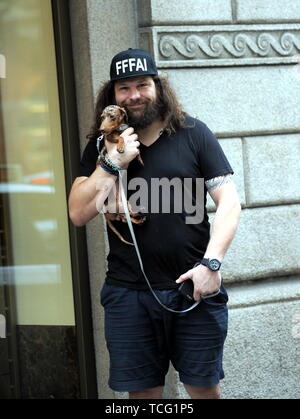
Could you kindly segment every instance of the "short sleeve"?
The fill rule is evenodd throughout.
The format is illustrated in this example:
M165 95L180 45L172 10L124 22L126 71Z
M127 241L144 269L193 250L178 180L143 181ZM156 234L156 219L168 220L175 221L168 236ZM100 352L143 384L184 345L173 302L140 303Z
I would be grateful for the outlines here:
M84 150L80 163L78 176L84 176L88 177L93 173L96 168L96 163L98 156L98 152L95 141L89 141Z
M212 178L223 175L228 174L234 174L233 170L218 140L207 126L198 120L198 124L196 124L197 131L196 145L198 152L198 158L202 173L205 181Z

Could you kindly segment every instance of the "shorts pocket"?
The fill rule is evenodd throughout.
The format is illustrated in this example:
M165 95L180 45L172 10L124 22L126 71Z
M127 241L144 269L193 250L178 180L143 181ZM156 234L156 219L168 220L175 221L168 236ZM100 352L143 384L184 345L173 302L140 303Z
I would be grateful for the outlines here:
M104 284L100 293L100 301L101 303L104 308L108 306L111 307L120 304L128 292L129 291L128 289L124 287L120 287L104 283Z
M201 301L210 305L226 305L228 301L228 295L226 290L223 285L221 285L219 294L213 297L205 299L204 299Z

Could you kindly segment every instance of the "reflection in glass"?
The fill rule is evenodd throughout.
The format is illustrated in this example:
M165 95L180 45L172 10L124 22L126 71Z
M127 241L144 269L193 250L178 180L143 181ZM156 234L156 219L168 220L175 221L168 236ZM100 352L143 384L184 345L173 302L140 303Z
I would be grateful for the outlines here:
M0 0L0 52L6 59L6 77L0 79L0 105L2 125L0 147L0 194L7 199L10 218L9 234L12 252L12 265L2 269L11 270L16 292L17 324L44 325L74 325L74 315L65 187L60 119L51 8L51 0Z

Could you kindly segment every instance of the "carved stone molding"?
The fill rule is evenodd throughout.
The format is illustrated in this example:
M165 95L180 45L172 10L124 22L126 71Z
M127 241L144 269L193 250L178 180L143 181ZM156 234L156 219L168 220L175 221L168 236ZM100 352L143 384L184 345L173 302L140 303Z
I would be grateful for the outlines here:
M273 64L283 64L299 62L300 44L300 24L294 24L278 25L238 25L216 26L196 26L161 27L141 28L140 33L140 46L153 52L158 68L172 67L196 67L219 66L246 65Z

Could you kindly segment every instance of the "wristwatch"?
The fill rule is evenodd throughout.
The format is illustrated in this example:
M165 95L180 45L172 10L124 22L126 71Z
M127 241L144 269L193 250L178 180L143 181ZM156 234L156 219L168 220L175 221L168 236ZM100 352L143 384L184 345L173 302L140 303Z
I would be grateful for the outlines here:
M217 271L219 270L221 266L221 262L217 259L213 259L203 258L200 263L201 264L207 267L212 271Z

